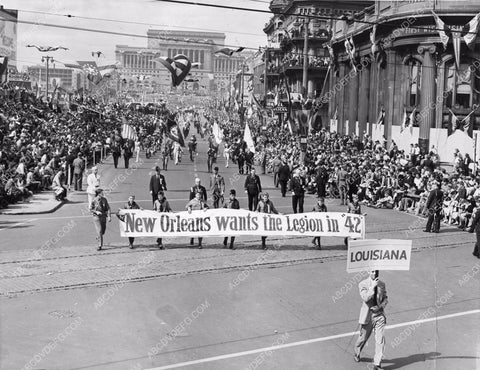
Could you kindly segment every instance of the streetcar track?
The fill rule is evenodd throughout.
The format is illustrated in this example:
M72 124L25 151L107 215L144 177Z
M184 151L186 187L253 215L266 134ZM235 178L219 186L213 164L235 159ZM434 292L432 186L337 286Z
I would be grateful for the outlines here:
M305 264L318 262L323 263L337 261L346 260L347 256L343 254L341 255L312 257L308 258L299 258L280 261L260 263L256 262L233 266L205 268L188 271L175 271L152 274L136 277L125 278L125 277L103 281L100 280L87 282L59 285L51 287L47 287L17 290L13 290L5 292L0 292L0 296L8 296L31 293L68 290L89 287L103 287L115 285L119 283L131 283L147 281L162 278L169 278L197 274L212 273L220 273L224 272L242 270L250 266L255 265L255 269L275 268L293 265ZM448 244L438 245L434 247L418 247L412 250L413 253L422 252L434 248L455 248L464 245L465 243ZM65 274L86 270L74 270L62 271L61 274ZM89 270L100 270L105 269L105 266ZM25 276L16 276L11 279L22 278ZM122 268L127 265L121 265Z

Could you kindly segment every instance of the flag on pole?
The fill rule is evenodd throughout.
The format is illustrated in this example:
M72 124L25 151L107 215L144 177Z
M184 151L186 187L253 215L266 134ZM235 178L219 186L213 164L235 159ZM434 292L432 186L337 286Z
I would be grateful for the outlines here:
M445 25L445 24L433 10L432 11L432 12L441 41L444 47L445 50L446 48L450 37L451 31L449 27Z
M478 13L464 28L465 35L463 37L465 41L465 42L470 49L474 48L475 41L477 37L479 29L480 21L480 13Z
M251 133L248 123L245 123L244 138L244 140L249 150L253 153L255 153L255 147Z
M448 109L452 116L452 131L455 131L458 127L459 120L457 116L453 113L454 112L450 110L452 109Z
M0 65L0 82L2 82L7 81L8 65L8 58L6 55L4 58L3 56L3 60ZM5 78L3 77L5 74Z
M137 135L135 130L133 127L126 123L125 122L122 126L122 136L124 139L133 140L137 140Z
M348 56L349 56L353 68L357 73L357 69L355 63L355 57L356 49L352 37L349 38L351 39L345 39L345 48Z
M179 143L182 147L185 147L185 144L183 136L181 131L177 123L174 119L169 117L164 124L165 131L165 135L172 140Z

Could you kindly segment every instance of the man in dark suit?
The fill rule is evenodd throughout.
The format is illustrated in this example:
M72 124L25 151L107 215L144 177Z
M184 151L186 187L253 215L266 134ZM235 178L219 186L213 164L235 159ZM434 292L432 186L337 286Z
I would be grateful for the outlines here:
M85 161L83 158L83 153L79 152L77 157L73 161L74 185L74 190L77 191L82 191L82 183L83 175L85 168Z
M473 216L472 222L470 227L468 231L471 233L475 232L476 234L476 241L473 253L472 254L478 258L480 258L480 209L478 208L480 205L480 198L476 198L475 200L477 209Z
M258 202L258 197L262 190L261 184L259 176L255 174L255 168L251 168L250 173L246 178L244 186L246 192L248 196L248 206L250 211L254 211L256 209Z
M441 185L438 181L433 189L430 193L427 199L426 208L428 211L428 216L426 228L423 232L431 232L438 233L440 228L440 216L442 208L444 195L441 189ZM433 223L433 228L431 227Z
M161 191L166 191L167 189L166 181L164 176L160 173L161 171L159 166L156 166L155 171L156 169L156 174L152 175L150 181L149 189L152 196L152 201L154 205L156 200L157 200L158 194Z
M290 170L289 166L286 164L284 160L281 162L283 162L278 171L278 181L281 187L281 191L282 197L285 197L286 195L287 188L287 184L290 178L291 173Z
M191 200L195 198L195 194L197 193L201 193L201 200L204 202L208 201L207 200L207 192L205 187L201 185L201 181L199 177L195 178L195 184L194 186L190 188L190 193L189 200Z

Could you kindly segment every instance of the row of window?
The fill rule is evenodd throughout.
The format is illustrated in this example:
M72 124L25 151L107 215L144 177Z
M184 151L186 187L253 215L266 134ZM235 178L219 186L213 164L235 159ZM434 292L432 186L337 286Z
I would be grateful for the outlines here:
M167 52L168 58L172 58L179 54L182 54L188 57L191 62L198 62L201 64L200 68L204 68L205 58L205 50L187 49L171 49L169 48Z

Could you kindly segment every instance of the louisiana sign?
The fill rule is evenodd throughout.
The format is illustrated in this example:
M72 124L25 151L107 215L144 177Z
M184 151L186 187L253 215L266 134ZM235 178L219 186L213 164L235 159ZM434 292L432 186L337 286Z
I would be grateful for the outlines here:
M173 237L238 236L242 235L257 236L329 236L363 238L365 231L365 217L360 215L334 212L315 212L296 214L281 215L252 212L246 210L224 209L220 208L201 211L170 213L159 213L147 210L119 210L120 231L121 237Z
M412 240L377 239L371 240L366 239L364 240L350 240L348 246L347 273L372 270L410 270Z

